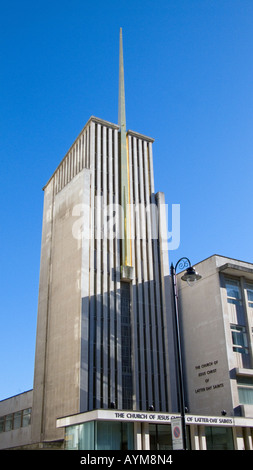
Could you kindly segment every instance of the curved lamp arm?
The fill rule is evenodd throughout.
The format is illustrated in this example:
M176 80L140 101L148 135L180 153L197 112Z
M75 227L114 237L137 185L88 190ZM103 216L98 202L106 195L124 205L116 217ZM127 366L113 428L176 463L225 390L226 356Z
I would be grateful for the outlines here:
M187 257L184 257L180 258L177 262L175 266L175 273L178 266L181 270L185 269L189 267L191 267L191 263L189 259Z

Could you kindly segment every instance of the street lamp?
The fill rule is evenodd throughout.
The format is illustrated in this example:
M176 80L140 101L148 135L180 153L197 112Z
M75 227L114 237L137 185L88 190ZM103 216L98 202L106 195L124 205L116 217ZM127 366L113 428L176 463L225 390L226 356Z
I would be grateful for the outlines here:
M175 326L176 330L176 354L177 362L178 378L178 382L179 402L181 419L182 429L182 433L183 449L186 450L187 448L186 434L185 411L185 400L184 385L183 376L182 357L179 320L178 299L177 285L176 272L178 266L181 269L186 269L186 271L181 278L182 280L187 282L189 286L193 286L201 277L195 270L191 265L190 259L184 257L178 260L174 268L173 262L171 265L171 274L174 305Z

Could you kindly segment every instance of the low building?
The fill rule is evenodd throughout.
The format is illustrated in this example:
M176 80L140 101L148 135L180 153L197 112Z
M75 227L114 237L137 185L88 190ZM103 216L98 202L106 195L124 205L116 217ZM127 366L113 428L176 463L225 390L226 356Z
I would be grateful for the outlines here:
M26 445L31 443L31 419L33 396L33 390L31 390L4 400L0 401L0 449L15 448L25 447Z
M252 341L253 323L253 264L232 259L221 256L214 255L196 265L195 268L202 278L190 288L186 283L181 281L182 274L178 274L178 288L184 363L185 372L186 398L188 412L193 414L223 416L225 420L231 418L238 423L244 423L243 427L231 428L230 432L234 442L241 439L243 448L252 448L253 398L253 345ZM206 428L206 436L212 435L215 440L215 427ZM221 431L217 427L217 436Z

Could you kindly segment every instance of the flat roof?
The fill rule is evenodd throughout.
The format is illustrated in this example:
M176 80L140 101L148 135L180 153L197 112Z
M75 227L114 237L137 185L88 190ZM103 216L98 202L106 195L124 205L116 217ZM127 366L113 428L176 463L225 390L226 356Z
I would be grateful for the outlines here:
M224 255L216 254L214 254L196 263L194 263L194 267L195 266L204 262L205 261L214 257L225 258L228 260L237 262L238 263L242 263L252 265L252 270L253 268L253 263L249 262L250 261L237 260L239 259L229 257Z

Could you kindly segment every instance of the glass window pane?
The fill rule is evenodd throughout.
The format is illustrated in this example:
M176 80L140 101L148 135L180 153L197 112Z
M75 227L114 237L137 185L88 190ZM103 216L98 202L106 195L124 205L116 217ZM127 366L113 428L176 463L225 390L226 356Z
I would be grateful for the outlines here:
M5 427L5 431L9 431L13 429L13 414L10 414L6 416Z
M78 450L79 448L79 430L80 426L78 425L74 426L70 426L66 427L65 434L65 449L68 450Z
M237 347L239 346L234 346L233 349L233 351L241 354L248 355L248 350L247 348Z
M241 331L242 332L236 331L232 331L233 343L234 345L238 345L243 347L246 346L247 346L246 341L245 334Z
M251 377L243 376L241 376L237 378L237 384L242 385L248 385L253 387L253 378Z
M248 289L247 291L248 299L250 302L253 302L253 289L251 290Z
M253 285L248 285L246 286L247 290L248 304L248 306L251 308L253 308Z
M0 433L4 432L4 427L5 417L3 416L4 417L0 417Z
M245 387L238 387L238 391L239 399L240 404L247 404L252 405L253 403L253 388Z
M207 450L233 450L234 448L232 430L231 428L223 427L217 427L207 426L205 429L206 440L207 446Z
M240 286L238 281L235 281L229 280L227 281L226 282L227 298L228 306L228 310L230 321L231 323L235 323L241 325L245 325L245 314L242 299Z
M14 422L13 429L17 429L21 427L21 423L22 411L19 411L14 413Z
M240 288L239 283L238 281L234 281L230 280L232 281L227 281L226 283L227 297L233 298L239 300L241 299L241 292Z
M121 430L121 450L134 450L134 427L133 423L129 422L131 423L122 423Z
M24 427L30 425L31 419L31 408L30 408L23 410L23 417L22 426Z
M96 450L121 450L121 422L103 422L97 421L97 445Z
M150 449L153 450L170 450L174 447L172 447L172 443L171 426L167 425L163 425L149 424L150 444Z
M94 450L95 448L95 423L96 422L92 421L91 422L87 422L79 425L79 444L78 446L79 450Z
M238 352L244 354L248 354L248 347L246 331L245 327L237 325L232 324L231 327L232 338L233 346L233 350L234 352Z

